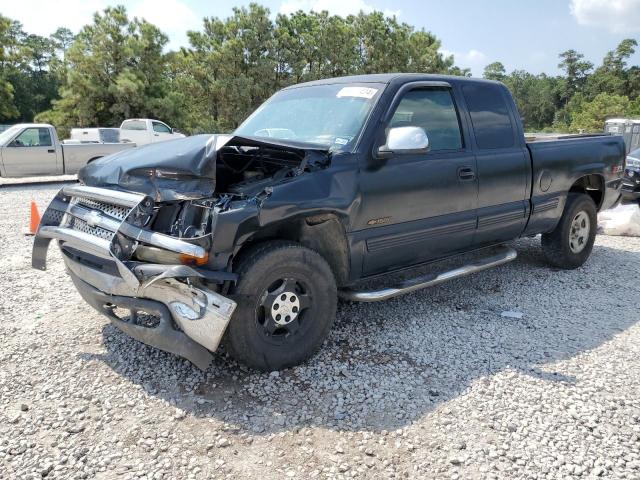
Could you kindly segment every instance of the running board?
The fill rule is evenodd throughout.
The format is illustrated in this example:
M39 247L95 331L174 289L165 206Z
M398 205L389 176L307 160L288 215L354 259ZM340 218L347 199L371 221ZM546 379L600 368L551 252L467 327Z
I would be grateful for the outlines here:
M513 261L517 257L517 253L514 249L507 247L501 247L498 251L488 256L476 260L464 266L440 273L436 274L430 274L405 281L396 286L382 289L365 291L365 290L342 289L338 292L340 297L347 300L365 302L373 302L385 300L411 292L443 283L447 281L462 277Z

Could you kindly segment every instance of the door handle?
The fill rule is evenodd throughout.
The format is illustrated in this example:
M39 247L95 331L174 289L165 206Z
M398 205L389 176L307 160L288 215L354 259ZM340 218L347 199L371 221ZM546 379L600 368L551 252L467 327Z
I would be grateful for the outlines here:
M159 134L157 133L155 133L154 136L159 136Z
M47 152L50 153L55 153L55 150L53 149L48 149Z
M457 173L458 171L458 178L462 181L470 181L475 179L475 173L472 167L459 167Z

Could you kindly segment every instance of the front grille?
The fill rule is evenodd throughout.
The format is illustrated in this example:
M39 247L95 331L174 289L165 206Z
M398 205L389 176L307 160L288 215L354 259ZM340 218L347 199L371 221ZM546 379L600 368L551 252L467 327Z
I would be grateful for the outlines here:
M129 239L124 238L126 234L116 236L116 232L120 232L131 213L135 210L137 215L142 201L146 201L145 208L151 209L153 205L150 200L145 200L144 195L81 185L70 185L62 188L51 202L42 217L36 236L32 261L33 268L46 269L46 250L51 239L57 240L62 248L74 249L101 259L111 260L114 256L125 258L131 250L133 241L145 233L138 227L133 224L126 224L126 229L129 233ZM135 279L130 279L132 284L136 284Z
M113 237L114 233L102 228L98 227L93 227L89 225L82 219L70 216L69 222L66 226L75 230L90 234L103 239L110 241Z
M75 203L85 206L94 210L98 210L118 220L123 221L126 217L130 210L129 208L97 201L95 200L84 198L78 197L71 201L72 205L75 201Z
M131 208L82 197L71 197L69 201L69 210L66 215L66 218L62 221L61 226L77 231L91 235L104 240L111 241L114 235L116 229L104 228L104 226L94 225L91 219L83 218L73 213L73 206L82 207L82 212L86 214L93 215L97 218L113 222L117 226L123 222L130 212Z
M108 259L115 256L120 259L129 258L137 242L202 259L206 258L207 253L204 247L167 235L143 228L153 213L154 202L143 195L80 185L64 187L52 201L44 215L37 234L37 238L56 239L64 245ZM34 261L38 268L44 268L44 262L41 254ZM58 222L59 213L64 214ZM39 252L46 253L46 247Z

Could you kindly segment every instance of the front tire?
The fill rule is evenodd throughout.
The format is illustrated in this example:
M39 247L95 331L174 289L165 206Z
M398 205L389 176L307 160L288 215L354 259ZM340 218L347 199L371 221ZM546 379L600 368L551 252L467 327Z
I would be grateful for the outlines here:
M245 365L263 371L279 370L300 364L312 356L321 346L334 322L337 303L337 289L334 276L327 262L316 252L296 243L285 241L268 241L252 247L239 258L234 268L240 278L231 293L237 295L238 306L225 335L225 345L230 355Z
M556 228L551 232L542 235L542 245L543 251L549 263L556 267L564 269L576 269L585 263L591 253L595 239L597 227L597 211L596 206L592 198L586 194L569 193L564 211Z

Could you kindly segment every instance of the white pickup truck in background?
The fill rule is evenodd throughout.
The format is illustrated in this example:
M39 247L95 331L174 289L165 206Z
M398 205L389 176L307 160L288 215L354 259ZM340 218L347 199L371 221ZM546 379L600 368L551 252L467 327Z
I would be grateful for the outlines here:
M120 142L132 142L138 145L142 145L170 140L178 138L185 138L184 134L178 132L159 120L151 119L127 119L120 125Z
M135 147L136 143L80 143L62 144L58 139L55 129L49 124L17 124L0 133L0 177L19 177L75 174L84 166L91 161L117 152L126 149Z

